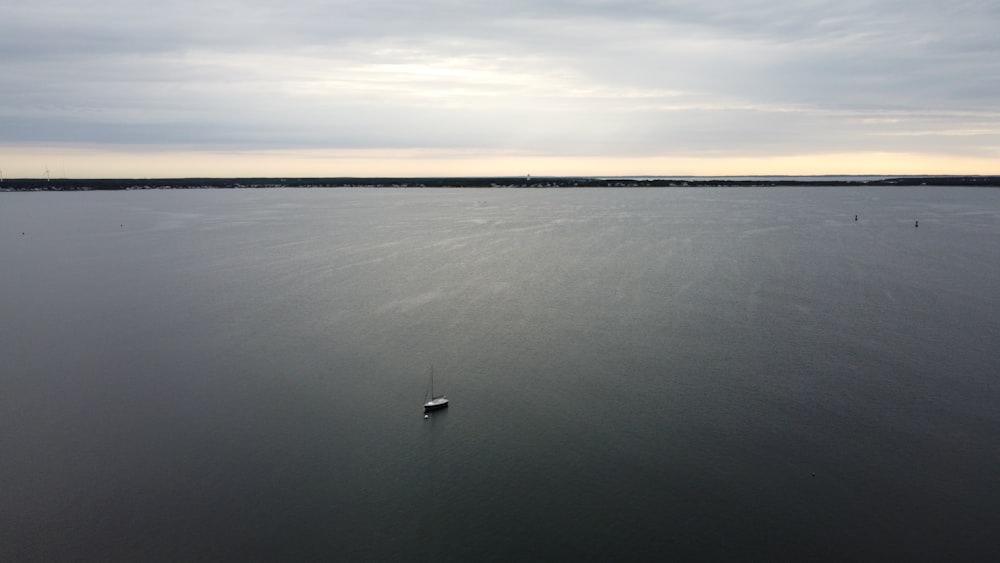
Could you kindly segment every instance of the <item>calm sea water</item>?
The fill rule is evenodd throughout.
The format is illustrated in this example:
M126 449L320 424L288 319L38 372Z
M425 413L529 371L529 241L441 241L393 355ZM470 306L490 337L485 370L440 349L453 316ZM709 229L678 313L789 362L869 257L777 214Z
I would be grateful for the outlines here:
M97 560L577 561L582 560L993 560L1000 551L1000 289L1000 190L952 188L755 188L751 189L461 190L334 189L0 194L0 559L14 561ZM448 394L453 406L424 420L421 406L432 363L437 391Z

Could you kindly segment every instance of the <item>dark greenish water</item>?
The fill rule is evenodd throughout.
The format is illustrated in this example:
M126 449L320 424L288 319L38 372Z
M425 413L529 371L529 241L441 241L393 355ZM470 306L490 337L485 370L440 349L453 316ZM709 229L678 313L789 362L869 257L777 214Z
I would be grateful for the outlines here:
M8 561L104 560L239 561L921 560L990 561L1000 552L1000 351L1000 190L950 188L585 189L581 190L335 189L0 194L0 559ZM421 406L431 363L437 389L451 398L451 407L424 420Z

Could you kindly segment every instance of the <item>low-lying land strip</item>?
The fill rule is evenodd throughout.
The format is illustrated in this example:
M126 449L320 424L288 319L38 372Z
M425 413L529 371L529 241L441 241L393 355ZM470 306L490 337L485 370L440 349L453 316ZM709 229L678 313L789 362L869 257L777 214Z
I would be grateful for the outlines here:
M303 188L365 187L370 188L437 188L441 187L462 188L592 188L681 187L764 187L787 186L811 187L862 186L939 186L1000 187L1000 176L906 176L859 180L790 177L786 179L761 178L643 178L547 177L510 177L370 178L335 177L327 178L200 178L146 179L8 179L0 183L0 191L76 191L99 190L174 189Z

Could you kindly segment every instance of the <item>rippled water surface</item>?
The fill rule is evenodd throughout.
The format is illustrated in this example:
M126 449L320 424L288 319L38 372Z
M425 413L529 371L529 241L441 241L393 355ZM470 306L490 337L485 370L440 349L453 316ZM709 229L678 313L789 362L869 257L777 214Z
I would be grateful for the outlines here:
M550 189L376 189L222 190L0 194L0 560L747 560L990 560L1000 547L995 534L1000 515L1000 290L1000 190L955 188ZM431 363L437 389L451 398L451 407L424 420L421 408Z

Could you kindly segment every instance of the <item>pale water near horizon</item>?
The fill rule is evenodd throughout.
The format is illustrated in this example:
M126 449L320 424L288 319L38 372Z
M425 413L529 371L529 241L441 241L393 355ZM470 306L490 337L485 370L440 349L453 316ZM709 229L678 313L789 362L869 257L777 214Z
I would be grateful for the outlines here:
M282 189L0 194L0 560L344 561L683 560L993 560L1000 550L1000 386L997 381L1000 330L1000 190L956 188L547 189ZM430 364L452 407L425 420L421 408Z

